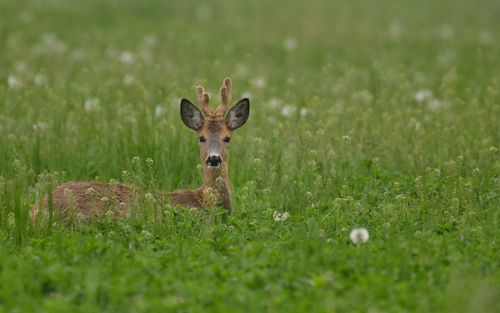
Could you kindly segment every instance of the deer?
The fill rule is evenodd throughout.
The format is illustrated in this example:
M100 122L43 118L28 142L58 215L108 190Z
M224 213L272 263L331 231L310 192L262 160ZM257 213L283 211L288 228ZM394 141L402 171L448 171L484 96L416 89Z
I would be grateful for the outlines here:
M232 84L230 78L225 78L220 89L221 103L214 111L209 107L210 95L202 86L197 86L197 95L201 110L184 97L180 103L180 113L183 123L189 128L195 131L198 139L203 169L203 184L197 190L179 190L171 192L160 192L172 206L180 206L190 209L204 209L221 206L231 215L233 209L228 172L229 148L233 132L245 124L250 114L250 102L248 98L241 99L228 111L231 102ZM100 217L106 213L109 204L104 203L114 198L116 205L112 209L112 213L115 218L129 217L134 196L141 193L136 187L119 183L109 183L82 181L70 181L57 186L52 192L52 197L45 195L41 202L35 204L31 213L34 225L41 210L47 213L50 200L53 210L63 219L67 217L70 210L75 210L88 220Z

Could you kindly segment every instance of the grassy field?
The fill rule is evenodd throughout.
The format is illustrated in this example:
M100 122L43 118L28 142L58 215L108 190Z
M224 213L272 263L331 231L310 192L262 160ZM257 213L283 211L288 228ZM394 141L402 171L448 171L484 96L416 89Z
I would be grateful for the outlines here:
M500 1L474 1L297 1L119 1L25 1L1 0L0 5L0 275L0 312L500 312L499 191L500 187ZM91 224L68 227L56 221L33 226L28 211L51 187L68 180L117 181L155 190L196 189L203 182L197 137L180 120L179 103L183 97L196 101L195 85L202 84L215 96L225 76L233 78L233 103L244 96L252 99L249 122L234 134L229 165L234 211L230 217L217 208L200 215L183 208L159 207L153 199L138 210L160 209L163 215L155 220L147 212L119 222L104 218ZM365 227L371 236L365 244L354 244L349 237L352 228ZM275 212L288 216L287 220L274 220Z

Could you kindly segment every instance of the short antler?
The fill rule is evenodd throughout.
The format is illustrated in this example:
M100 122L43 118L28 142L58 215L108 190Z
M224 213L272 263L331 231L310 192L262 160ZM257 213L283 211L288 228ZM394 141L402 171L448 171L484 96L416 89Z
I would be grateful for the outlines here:
M205 92L203 87L201 85L197 87L198 100L200 104L202 110L205 114L205 116L211 115L212 114L212 110L209 106L210 95L206 92Z
M217 112L222 114L224 116L230 104L231 100L232 86L231 79L227 76L224 80L223 85L220 90L221 98L221 103L219 107L217 108Z

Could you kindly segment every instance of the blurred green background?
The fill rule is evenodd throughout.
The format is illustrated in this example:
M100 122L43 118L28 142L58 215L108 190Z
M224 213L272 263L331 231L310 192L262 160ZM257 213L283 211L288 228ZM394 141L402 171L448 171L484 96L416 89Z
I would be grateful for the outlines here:
M93 311L296 312L497 312L499 308L498 218L499 173L500 1L293 1L18 1L0 0L0 311L88 312ZM202 84L212 95L212 105L219 104L218 90L227 75L233 79L233 103L243 96L251 99L251 114L248 123L233 135L229 168L235 208L233 216L222 219L217 213L201 218L185 210L165 208L164 220L97 221L75 232L58 224L33 226L28 213L46 191L49 179L59 183L68 180L118 181L149 189L171 190L200 187L202 175L196 136L182 124L178 108L181 97L196 101L195 85ZM348 233L356 226L367 227L371 237L365 245L352 245ZM274 221L273 212L290 213L288 221ZM151 170L145 165L146 157L154 160Z

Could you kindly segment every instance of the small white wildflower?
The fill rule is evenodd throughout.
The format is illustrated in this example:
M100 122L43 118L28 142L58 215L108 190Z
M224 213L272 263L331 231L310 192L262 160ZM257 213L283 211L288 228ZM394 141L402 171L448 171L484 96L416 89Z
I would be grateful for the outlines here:
M123 81L124 85L128 86L132 85L135 81L134 76L131 74L126 74L123 79Z
M22 87L22 83L20 79L17 77L13 75L9 75L8 80L8 86L13 89L20 89L18 88Z
M258 88L262 88L265 87L266 83L266 81L264 77L259 76L254 79L252 83Z
M302 108L299 113L301 117L306 117L304 116L308 115L309 112L307 108Z
M286 105L282 108L281 112L283 116L288 117L292 116L296 111L296 107L291 105Z
M35 131L41 131L45 130L46 126L46 124L42 122L38 122L33 125L34 132Z
M13 227L15 225L16 221L15 216L13 212L9 212L7 220L7 223L9 227Z
M60 53L64 53L67 49L66 45L63 41L58 38L56 34L51 33L47 33L42 37L43 45L44 46L45 46L48 53L53 53L51 52Z
M160 105L157 105L155 109L155 116L158 118L162 116L166 113L164 107Z
M155 34L151 34L143 38L143 43L148 46L152 46L156 45L157 40L157 36Z
M292 51L296 49L297 47L297 40L295 38L289 37L284 40L283 45L284 49L288 51Z
M351 231L350 236L351 241L356 244L359 243L363 243L367 242L369 238L369 234L366 228L356 228Z
M345 136L342 136L343 141L347 143L348 145L351 141L351 137L347 135L343 135Z
M137 164L138 166L141 160L140 157L136 156L134 156L133 158L132 156L131 162L132 164L137 166Z
M252 93L248 91L244 92L243 91L243 95L242 93L241 98L247 98L252 99L253 97Z
M16 71L17 70L19 72L23 72L25 71L27 67L26 62L22 61L20 61L15 64Z
M86 194L91 195L91 194L95 194L96 192L96 191L93 187L89 187L86 191Z
M145 194L145 198L148 202L149 201L153 202L154 200L154 196L150 193L149 192Z
M276 108L280 106L282 102L282 100L278 98L272 98L270 99L269 100L269 106L272 108Z
M104 195L101 199L102 202L107 203L109 200L109 198L105 196Z
M368 103L373 100L373 96L368 90L364 90L362 91L356 95L357 98L362 101L366 103Z
M86 56L86 54L84 50L80 48L75 48L70 54L70 58L77 61L83 60Z
M100 101L98 98L90 98L85 101L84 106L85 111L89 112L92 111L96 110L99 107Z
M443 103L438 99L437 99L433 98L435 99L430 99L427 106L429 110L434 111L440 109L443 105Z
M415 101L420 102L432 98L432 91L428 89L421 89L416 92L414 96Z
M44 85L46 85L48 82L48 80L46 76L42 74L39 73L34 76L34 83L39 86Z
M63 194L68 197L71 197L73 194L74 193L70 190L72 189L66 188L63 190Z
M123 51L120 56L120 61L125 64L131 64L135 62L135 55L130 51Z
M284 221L288 219L289 218L289 214L288 212L280 213L276 211L275 211L273 215L274 220L277 221Z
M146 163L150 166L152 166L154 162L155 161L151 158L147 158L146 161Z
M114 212L111 210L107 210L109 211L105 212L105 214L104 214L106 218L111 219L113 219L114 215Z

